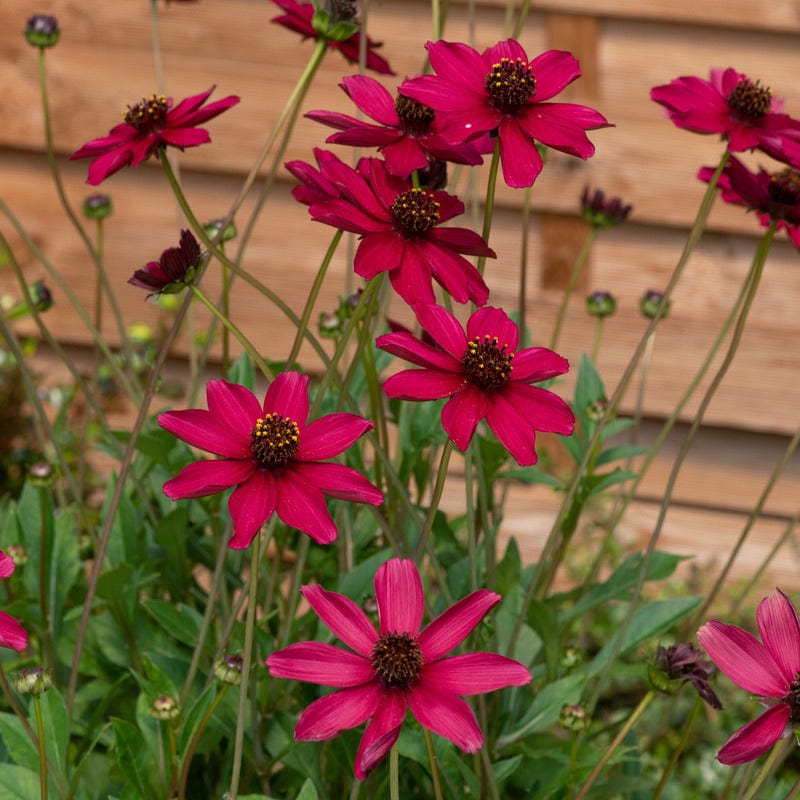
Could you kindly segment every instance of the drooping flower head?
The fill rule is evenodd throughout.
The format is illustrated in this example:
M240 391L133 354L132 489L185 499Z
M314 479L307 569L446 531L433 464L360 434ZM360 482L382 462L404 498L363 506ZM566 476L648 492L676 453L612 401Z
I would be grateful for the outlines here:
M770 173L760 167L758 173L753 173L734 156L730 156L727 164L717 183L722 198L725 202L743 206L757 214L762 225L766 227L776 222L778 228L784 228L796 246L800 247L800 172L792 167L786 167L778 172ZM698 178L708 183L715 170L709 167L702 167L698 173Z
M185 99L173 107L173 100L163 95L154 95L128 107L122 123L112 128L108 135L88 142L71 155L69 159L93 158L88 171L87 184L96 185L127 165L136 166L158 151L161 146L173 146L181 149L197 146L211 141L208 131L197 126L215 117L239 102L240 98L233 95L203 106L215 87L205 92Z
M465 330L455 317L444 308L431 304L414 304L413 309L422 327L439 346L434 347L405 332L389 333L377 338L376 346L421 367L400 372L388 378L383 387L388 397L412 400L431 400L450 397L442 411L442 424L452 442L463 451L469 445L478 423L484 418L493 433L521 466L536 464L535 437L537 430L569 435L574 431L574 416L565 401L552 392L532 384L568 372L568 361L549 349L538 347L517 350L519 339L517 326L502 309L491 307L480 308L469 318Z
M229 545L233 550L246 548L267 519L274 513L287 525L303 531L320 544L327 544L336 539L337 531L325 501L325 495L345 500L376 505L383 501L382 493L353 468L323 460L339 455L374 425L369 421L350 413L330 414L309 423L308 377L294 371L278 374L268 388L263 404L245 387L224 381L210 381L207 386L207 410L193 409L166 412L159 415L158 424L186 442L222 458L191 463L164 485L164 493L172 499L208 496L236 486L227 504L235 527Z
M585 131L608 126L607 120L595 110L578 104L547 102L582 74L577 61L569 52L550 50L530 60L518 41L509 38L479 53L465 44L442 41L426 43L434 75L416 77L403 83L399 92L446 114L446 126L441 132L443 137L454 143L472 141L488 133L498 137L504 180L508 186L527 187L533 184L544 165L535 142L587 160L595 151Z
M313 23L316 11L313 3L299 3L294 0L272 0L272 2L283 10L284 14L274 17L271 21L299 34L305 39L310 38L315 39L326 38L328 47L339 51L349 63L358 65L361 35L361 31L349 34L342 40L330 37L336 32L330 28L324 33L318 30ZM395 74L386 60L374 51L383 45L367 37L367 46L366 67L380 74L394 75ZM335 28L337 20L329 18Z
M406 302L434 302L433 278L459 303L470 300L482 306L488 298L488 288L479 272L462 254L493 257L494 253L477 233L464 228L438 226L464 212L464 205L458 198L443 191L414 188L409 180L390 174L381 159L362 159L356 171L329 153L325 158L316 156L321 170L314 191L326 191L325 186L333 187L341 195L311 203L309 211L313 219L340 229L360 234L360 241L353 260L356 273L369 280L381 272L388 272L393 287ZM309 191L304 189L304 197L308 197ZM312 188L307 177L306 186Z
M800 724L800 622L795 607L786 595L777 589L768 597L763 599L757 609L756 619L761 641L748 632L734 625L712 620L703 625L696 633L700 644L719 669L736 684L759 697L762 703L768 707L764 713L734 733L716 755L721 763L729 765L744 763L757 758L768 750L785 734Z
M647 668L653 687L670 693L674 683L690 682L698 694L709 706L718 710L724 708L709 682L709 678L715 671L713 664L704 658L702 652L690 643L680 642L667 647L659 646L656 653L655 664Z
M179 246L169 248L163 251L159 260L148 262L143 268L137 269L128 281L129 284L148 290L152 293L176 293L194 280L201 265L201 253L199 244L190 230L184 229L181 233Z
M406 178L414 171L427 168L432 158L461 164L476 165L482 163L481 155L471 143L449 144L441 135L444 124L443 115L422 103L398 93L394 99L381 84L367 76L357 75L343 78L341 86L354 103L366 116L380 124L374 125L345 114L323 111L310 111L305 116L341 131L328 137L326 142L361 147L377 147L383 156L388 170L393 174Z
M394 558L384 563L377 571L374 582L379 621L377 632L363 610L351 599L318 586L303 586L302 595L320 618L354 653L317 641L296 643L267 657L270 675L335 687L340 690L321 697L302 712L295 730L295 739L303 741L327 740L370 719L355 757L354 775L361 780L385 757L397 739L408 708L423 727L445 737L466 752L475 752L483 745L483 736L471 709L461 697L529 683L532 675L521 663L494 653L475 652L446 658L447 653L460 644L501 597L487 590L479 590L462 599L420 630L424 609L424 598L420 575L413 561Z
M784 103L775 97L770 89L730 67L726 69L711 69L709 81L695 76L683 76L651 90L651 99L665 107L667 114L677 127L703 134L719 134L727 143L727 150L737 152L759 148L776 159L786 161L784 143L800 141L800 122L780 112Z

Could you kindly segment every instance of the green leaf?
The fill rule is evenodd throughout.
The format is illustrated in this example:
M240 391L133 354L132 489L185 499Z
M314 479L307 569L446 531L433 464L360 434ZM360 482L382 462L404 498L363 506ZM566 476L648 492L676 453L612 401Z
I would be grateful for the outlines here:
M603 466L616 460L631 458L648 453L647 448L632 444L620 444L608 448L599 455L595 462L595 467Z
M182 756L185 757L186 751L201 721L213 703L218 693L219 689L216 683L211 683L194 702L187 711L180 732L178 744L178 749Z
M243 352L237 360L231 364L228 370L228 381L239 384L245 387L252 392L255 385L255 373L252 361L247 353Z
M557 675L561 643L561 631L555 610L545 602L534 599L531 603L527 618L530 625L542 641L547 672L548 677L552 679Z
M550 486L555 489L562 489L564 485L563 481L555 476L545 472L536 467L526 467L522 468L512 468L504 471L500 476L520 481L526 484L541 484Z
M70 725L68 713L62 696L56 687L52 687L40 697L40 702L46 745L47 761L54 766L57 777L63 783L67 783L67 753L70 735ZM29 720L34 730L36 725L33 702L31 702Z
M0 796L5 800L41 800L40 779L38 773L14 764L4 764L0 770Z
M152 598L141 602L144 608L167 633L178 641L191 647L195 646L198 640L202 618L195 610L187 606L180 604L176 606L169 602Z
M359 602L373 593L374 576L379 566L393 556L391 549L385 549L360 562L352 571L341 576L338 591L353 600Z
M133 785L138 790L140 799L152 797L152 790L148 779L152 769L150 761L148 748L143 736L138 728L125 720L112 717L111 721L115 736L117 762L129 785Z
M296 800L318 800L319 796L313 781L309 778L307 778L300 790L297 796Z
M33 743L18 717L10 713L0 713L0 735L11 759L14 763L37 772L39 767L39 757L37 748Z

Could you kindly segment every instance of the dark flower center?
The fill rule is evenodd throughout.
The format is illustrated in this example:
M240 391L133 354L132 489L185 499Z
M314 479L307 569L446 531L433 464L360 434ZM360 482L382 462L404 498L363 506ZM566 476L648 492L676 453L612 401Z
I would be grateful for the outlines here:
M766 115L770 112L772 97L772 93L769 88L760 86L760 81L753 82L744 77L736 86L727 97L727 102L734 113L743 122L753 122Z
M793 169L788 167L782 171L772 176L768 190L770 198L774 203L793 206L800 203L800 174Z
M490 96L490 105L505 114L516 114L534 93L536 86L536 80L528 63L520 58L513 60L502 58L500 62L494 64L491 72L485 77L485 86Z
M393 202L391 208L395 228L406 238L415 238L425 233L435 226L439 220L439 203L434 199L434 195L421 189L413 189L397 196Z
M393 687L405 690L410 688L416 681L424 662L420 647L416 639L407 633L387 633L380 636L373 649L371 657L371 663L382 683L387 687Z
M402 129L405 133L416 136L423 135L428 132L435 117L435 110L411 98L398 94L394 103L394 109L400 119Z
M790 722L796 725L800 719L800 675L797 675L791 684L789 694L782 700L789 706L791 713Z
M258 419L251 432L250 438L252 454L257 465L262 469L275 470L285 466L293 459L299 447L299 428L296 422L281 415L269 413Z
M133 106L129 105L124 117L126 123L136 128L139 133L146 134L163 129L166 124L168 105L167 98L163 95L153 95L150 99L144 98Z
M482 390L487 391L501 386L509 379L513 366L514 352L507 352L507 344L500 346L498 338L486 334L482 341L478 336L468 342L467 349L462 361L467 379Z

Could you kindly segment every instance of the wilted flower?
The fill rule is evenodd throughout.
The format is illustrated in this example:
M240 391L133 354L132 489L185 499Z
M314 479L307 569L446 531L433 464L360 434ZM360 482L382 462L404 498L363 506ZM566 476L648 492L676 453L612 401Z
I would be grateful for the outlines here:
M239 102L240 97L230 96L203 106L215 87L211 86L209 90L183 100L173 107L171 98L155 94L127 108L124 118L124 122L112 128L108 135L88 142L71 155L69 159L93 158L88 171L87 183L95 185L126 166L136 166L158 151L161 146L174 146L180 149L197 146L211 141L208 131L197 126L215 117Z
M370 719L357 752L354 768L356 777L361 780L385 757L398 737L409 706L416 720L424 727L445 737L466 752L476 752L483 744L483 736L471 709L460 697L530 683L531 673L519 662L494 653L476 652L444 657L467 637L476 625L502 598L489 590L477 590L449 608L420 631L425 602L419 572L412 560L394 558L381 565L374 580L380 631L376 631L366 614L353 600L315 585L302 587L301 592L318 616L354 653L326 643L314 641L295 643L266 658L271 675L331 686L340 689L315 701L300 715L294 738L305 741L327 740Z
M614 296L610 293L606 291L598 290L587 296L586 301L587 311L590 315L603 318L612 315L616 310L617 302Z
M581 213L584 219L594 227L608 229L620 224L626 220L632 208L631 204L625 205L619 197L607 198L602 189L596 189L591 195L587 185L583 191L581 198Z
M655 664L649 668L649 675L654 688L670 693L675 683L690 682L703 700L714 709L722 709L722 704L707 680L714 671L714 665L704 658L702 652L689 643L680 642L667 647L659 646L656 653Z
M700 644L715 664L730 680L758 697L768 710L734 733L718 753L717 758L721 763L730 765L748 762L762 755L800 723L800 622L795 607L786 595L777 589L768 597L763 599L758 607L756 616L761 642L748 632L734 625L712 620L703 625L696 633Z
M60 36L60 31L56 17L51 15L41 14L35 14L28 19L25 30L25 37L29 44L42 48L51 47L55 45L58 41Z
M181 233L179 246L168 248L163 251L159 260L148 262L143 268L137 269L128 281L131 285L148 290L152 293L175 293L192 283L197 276L201 263L201 253L199 244L190 230L184 229Z

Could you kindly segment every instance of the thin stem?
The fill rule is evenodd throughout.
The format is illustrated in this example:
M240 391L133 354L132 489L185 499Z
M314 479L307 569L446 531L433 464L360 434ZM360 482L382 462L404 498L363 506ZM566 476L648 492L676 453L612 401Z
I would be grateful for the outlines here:
M400 800L399 783L399 747L396 740L390 750L389 757L390 779L390 796L391 800Z
M198 724L183 757L183 763L178 786L178 796L179 800L185 800L185 792L193 754L201 736L219 704L225 695L230 684L223 683L216 696Z
M793 734L791 734L777 746L774 746L755 779L749 786L747 791L742 800L753 800L758 794L763 785L771 775L777 765L787 756L790 751L797 746L796 740Z
M596 226L590 226L580 251L573 264L561 301L554 325L549 348L554 351L558 344L570 297L571 297L592 247L597 231Z
M40 796L41 800L47 800L48 796L47 764L46 745L44 728L40 700L40 695L34 694L32 697L36 722L39 756Z
M596 322L592 347L591 356L592 362L596 364L599 352L604 326L604 316L598 316Z
M488 245L492 224L497 178L500 159L500 141L498 137L495 142L487 185L482 234L484 240ZM483 255L478 257L477 268L478 272L483 276L485 270L486 256Z
M40 527L39 556L39 589L40 611L42 619L42 628L44 640L44 649L47 666L56 667L53 653L53 641L47 594L47 590L49 583L47 579L47 541L48 491L47 487L40 487L39 493Z
M243 660L237 719L230 791L231 800L236 800L239 785L243 753L245 722L247 711L248 688L253 649L254 633L256 621L258 578L260 563L262 536L260 532L252 541L252 554L250 566L250 581L243 653ZM270 535L266 533L265 538Z
M520 276L518 294L518 325L520 332L520 340L525 347L527 292L528 262L530 231L530 222L532 198L532 187L526 187L524 191L521 223Z
M290 586L287 597L288 601L287 613L282 623L278 638L278 649L285 647L288 643L291 631L291 625L300 597L300 587L307 556L310 546L310 538L303 534L297 548L294 567Z
M274 377L272 371L254 346L235 324L224 314L215 305L202 291L198 286L192 284L190 288L195 297L202 302L205 306L224 326L228 330L232 333L255 363L268 381L272 381Z
M433 784L435 800L443 800L441 784L438 768L438 760L435 751L430 731L426 727L422 727L431 770L431 775Z
M593 769L586 782L581 788L577 794L574 800L583 800L586 796L605 765L641 716L655 696L655 690L651 689L644 695L639 704L626 721Z
M431 531L443 492L447 476L449 461L454 448L453 442L448 438L443 447L435 483L432 493L430 504L414 554L414 559L418 564L425 550L428 537Z
M680 741L673 749L668 763L660 778L653 795L652 800L658 800L667 784L669 778L687 742L692 729L698 717L699 712L703 705L703 700L698 696L696 698L689 717L683 729Z

